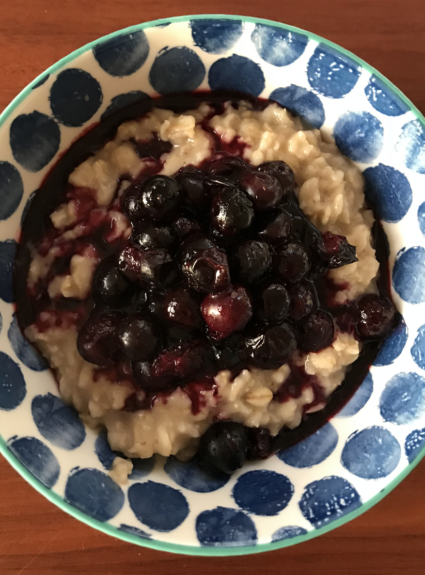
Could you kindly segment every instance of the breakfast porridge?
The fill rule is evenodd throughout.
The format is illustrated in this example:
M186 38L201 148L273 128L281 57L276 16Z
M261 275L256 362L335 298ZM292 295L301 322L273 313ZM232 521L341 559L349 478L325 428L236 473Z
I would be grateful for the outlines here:
M75 407L85 423L106 428L111 449L124 454L115 460L113 473L121 482L132 469L128 458L148 458L156 454L189 459L197 453L205 469L230 474L248 458L264 457L272 452L273 439L284 429L296 429L308 415L323 409L368 341L383 340L395 325L396 312L378 288L379 267L372 234L374 214L365 204L362 174L356 166L339 152L333 140L310 128L275 103L226 102L219 106L202 101L196 109L180 113L157 107L138 118L120 123L114 137L70 171L62 202L49 212L50 223L36 242L27 241L29 253L26 282L33 313L31 322L23 322L26 336L50 362L64 400Z

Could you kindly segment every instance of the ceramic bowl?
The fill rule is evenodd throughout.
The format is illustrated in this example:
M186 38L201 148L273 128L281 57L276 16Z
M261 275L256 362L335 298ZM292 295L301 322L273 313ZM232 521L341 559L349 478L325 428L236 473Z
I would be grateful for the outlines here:
M353 519L379 501L405 477L425 453L425 225L425 121L416 108L389 81L357 57L316 35L275 22L236 16L188 16L140 24L91 43L56 63L27 87L0 116L0 306L2 325L0 336L0 451L28 482L61 509L101 531L132 543L162 550L201 555L245 554L275 549L310 539ZM229 89L276 100L311 125L333 135L341 151L358 164L365 176L367 197L373 202L389 239L393 299L404 318L398 329L386 342L361 387L342 411L314 435L287 451L260 462L248 464L225 483L202 476L191 464L181 464L174 459L141 461L135 468L127 486L121 487L107 475L114 457L104 436L85 428L75 412L61 401L54 379L45 364L23 338L16 323L12 278L13 262L22 219L31 198L58 157L83 131L113 111L147 96L197 90Z

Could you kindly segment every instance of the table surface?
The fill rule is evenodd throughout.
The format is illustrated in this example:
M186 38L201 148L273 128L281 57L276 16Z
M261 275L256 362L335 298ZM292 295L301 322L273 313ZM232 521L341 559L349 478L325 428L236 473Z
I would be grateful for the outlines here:
M270 575L278 574L303 575L311 571L316 575L390 575L394 574L415 575L425 573L425 459L400 486L370 511L339 529L300 545L265 554L228 558L209 558L178 556L142 548L114 539L92 529L62 512L30 487L4 460L0 457L0 574L5 575L89 574L94 575L161 575L222 574L253 574L260 570ZM421 111L425 113L425 12L422 0L298 0L291 2L284 0L217 0L212 4L203 0L156 0L152 3L129 0L74 0L67 2L56 0L0 0L0 56L1 76L0 111L32 80L53 63L81 46L101 36L130 25L163 17L200 13L232 13L274 19L312 31L345 47L364 59L395 83Z

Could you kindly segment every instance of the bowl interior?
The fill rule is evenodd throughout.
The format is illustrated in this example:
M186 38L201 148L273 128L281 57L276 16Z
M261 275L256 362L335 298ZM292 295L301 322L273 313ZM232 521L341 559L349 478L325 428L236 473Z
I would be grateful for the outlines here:
M0 447L3 454L33 486L66 511L97 528L131 542L169 551L211 555L241 554L268 550L299 542L334 528L370 507L398 483L421 458L425 441L425 328L421 321L425 308L425 204L422 197L425 168L425 135L423 118L411 103L381 75L346 51L314 35L292 27L252 18L223 16L180 17L139 25L92 43L59 62L27 87L0 117L0 307L2 329L0 335ZM107 475L114 457L104 436L84 427L75 412L60 400L54 379L43 361L23 338L16 323L12 282L13 261L22 219L29 202L56 160L84 130L114 111L147 97L188 90L237 90L255 96L274 99L327 136L334 135L340 149L364 171L367 198L374 204L389 239L392 294L404 321L385 344L361 387L342 411L315 434L285 454L248 464L226 482L215 481L173 458L142 461L135 469L127 486L119 486Z

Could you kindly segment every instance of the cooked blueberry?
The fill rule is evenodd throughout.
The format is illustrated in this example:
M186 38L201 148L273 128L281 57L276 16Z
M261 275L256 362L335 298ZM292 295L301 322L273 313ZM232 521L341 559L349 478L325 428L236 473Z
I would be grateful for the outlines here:
M143 362L139 361L137 362L132 362L131 365L133 374L136 384L149 393L153 393L167 391L173 389L176 385L176 380L172 377L155 377L152 373L152 367L150 362Z
M168 321L177 325L190 328L202 327L203 321L200 310L200 306L193 295L186 288L179 288L166 293L164 300L164 306L166 318Z
M381 337L385 337L394 329L396 322L396 312L390 300L385 297L373 294L369 294L362 297L358 303L359 315L359 321L357 327L360 336L365 339Z
M180 239L181 241L188 236L197 233L201 232L201 228L198 222L191 218L183 215L173 219L172 226L175 231Z
M230 179L239 179L240 175L246 171L250 171L253 169L242 158L234 156L222 156L224 157L211 161L206 167L205 173L207 178L216 177L224 177Z
M153 322L147 319L142 314L130 314L121 320L116 329L116 334L119 346L121 351L125 357L133 361L145 361L152 358L160 344L160 332Z
M190 258L196 251L201 250L205 250L216 246L211 239L200 233L195 233L184 240L180 247L179 254L179 259L183 262L188 258Z
M267 428L263 428L246 428L246 430L248 441L248 449L247 456L248 460L253 460L264 459L270 456L272 452L272 438L270 432Z
M252 317L253 310L250 297L244 287L231 287L224 291L206 296L202 303L201 308L202 314L207 325L210 331L210 335L217 341L228 336L233 332L243 329Z
M177 278L178 274L176 262L171 257L167 250L157 248L159 249L149 249L141 252L141 281L145 284L150 286L165 287L172 284Z
M242 424L234 422L217 422L210 426L200 440L198 455L200 465L204 470L213 475L230 475L239 468L242 467L246 459L248 444L245 428Z
M148 294L148 311L159 320L162 322L166 320L165 312L164 295L154 288L152 288Z
M295 178L293 170L291 169L289 165L282 161L272 161L261 164L258 168L258 171L266 173L276 177L281 185L283 192L285 196L292 193L294 189L295 185Z
M211 196L204 184L204 176L202 172L192 166L187 166L179 171L176 176L176 180L180 185L184 191L187 200L196 211L202 213L209 210L211 203Z
M250 362L256 367L263 369L275 369L283 365L295 349L296 345L295 334L288 324L282 323L282 324L266 328L255 335L246 339L246 352Z
M194 340L190 342L177 345L162 352L154 359L152 366L152 374L156 377L172 377L182 381L182 383L189 383L188 378L195 378L214 374L215 370L213 350L206 342Z
M340 331L348 333L354 335L356 331L356 328L360 318L360 313L358 307L354 304L350 304L333 311L335 322L338 327Z
M112 365L118 351L118 342L115 334L117 326L123 316L120 312L106 311L108 312L93 312L79 330L77 340L77 347L79 354L88 362L101 366Z
M141 265L142 259L142 252L133 245L126 245L119 253L117 258L119 270L129 279L134 282L142 283Z
M323 243L318 244L316 249L319 255L325 264L330 269L334 269L358 261L356 254L356 247L348 243L346 237L328 232L322 234Z
M318 302L318 298L317 293L313 284L309 282L303 282L295 286L293 286L289 289L290 301L289 317L294 321L299 321L317 308Z
M227 257L225 252L215 247L211 247L206 249L196 249L194 248L202 242L195 242L192 247L193 249L184 249L181 253L181 272L187 283L190 287L197 291L205 293L218 292L228 287L230 283L230 276Z
M93 278L92 289L93 297L96 302L112 307L123 307L129 305L134 295L135 291L134 287L123 274L119 271L117 261L115 256L109 256L102 261L97 268Z
M166 221L173 217L176 213L177 209L181 203L183 198L182 188L174 179L163 175L157 175L149 178L142 183L140 200L144 213L155 221Z
M142 141L132 140L132 144L133 143L140 158L144 158L149 157L157 161L164 153L168 153L172 150L173 146L171 142L165 141L160 138L158 134L156 136L146 141Z
M201 331L195 328L186 328L181 326L169 324L164 330L164 347L168 348L184 343L190 342L195 339L198 339L203 336Z
M133 226L132 239L134 243L143 249L158 248L165 248L172 252L177 249L177 237L174 231L171 227L163 226L158 226L147 220L137 223Z
M121 199L121 206L124 213L130 220L132 222L136 222L142 220L145 216L141 199L141 182L134 182L127 188L123 195Z
M331 314L322 310L313 312L297 324L298 332L298 346L302 351L309 352L317 352L331 345L334 339L334 322Z
M292 227L290 214L284 210L277 211L273 211L270 215L269 214L263 224L262 228L258 233L259 238L269 242L269 243L276 244L280 243L290 237Z
M231 369L239 364L243 358L245 338L241 332L235 332L214 346L214 351L217 370Z
M303 279L310 269L310 260L309 255L305 247L300 242L290 242L280 249L278 253L277 266L277 272L283 279L290 283L295 283Z
M222 234L226 236L240 233L250 227L254 217L254 211L252 202L243 191L236 188L227 188L219 192L213 199L211 213L211 222L213 226L217 230Z
M263 242L252 240L245 240L234 249L232 261L233 265L232 273L234 273L239 282L251 284L261 279L271 266L272 258L268 245Z
M242 188L244 189L252 201L255 209L261 211L275 207L281 201L283 194L283 189L276 177L265 172L251 172L244 176L241 183Z
M283 322L287 318L290 302L290 297L285 286L273 280L265 286L260 288L256 301L256 316L263 322L269 324L278 324Z

